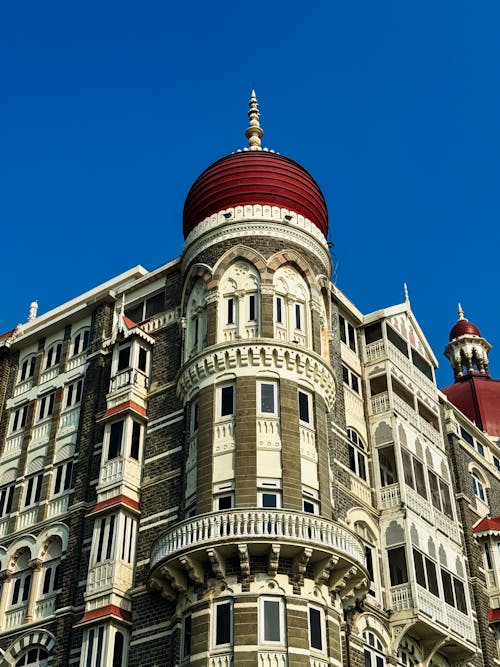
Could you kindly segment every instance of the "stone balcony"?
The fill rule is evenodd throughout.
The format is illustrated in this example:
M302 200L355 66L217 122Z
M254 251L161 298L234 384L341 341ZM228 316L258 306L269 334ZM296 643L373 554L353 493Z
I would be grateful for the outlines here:
M132 587L133 579L133 565L120 560L111 560L97 564L89 568L85 596L86 601L95 596L100 596L111 593L117 593L123 595Z
M239 569L243 577L251 575L252 557L267 558L267 573L273 577L278 570L280 557L291 560L293 576L299 581L308 568L317 583L326 584L332 592L337 592L342 599L363 598L368 587L363 546L355 534L339 524L312 514L287 510L269 510L250 508L205 514L185 520L169 529L154 543L151 554L149 584L151 588L159 590L166 598L175 599L178 592L187 591L192 582L199 585L205 581L205 566L210 565L215 578L224 578L227 560L239 561Z
M148 377L144 373L137 369L130 368L119 372L110 379L109 391L107 395L107 408L109 409L126 402L132 401L146 409L147 405L146 401L148 392Z
M367 362L377 361L382 359L387 358L414 381L417 386L433 396L435 396L437 391L436 385L413 364L412 361L401 352L390 342L384 343L383 339L365 346L364 356Z
M141 464L135 459L129 458L117 457L105 462L101 466L99 480L97 488L98 502L110 497L119 495L123 493L132 497L138 496L141 478Z

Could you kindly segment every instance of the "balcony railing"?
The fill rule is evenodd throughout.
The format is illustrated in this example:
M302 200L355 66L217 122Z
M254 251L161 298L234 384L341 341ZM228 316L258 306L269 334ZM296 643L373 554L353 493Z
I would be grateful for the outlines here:
M61 415L59 425L59 432L70 432L76 430L78 426L79 417L80 413L80 406L64 411Z
M379 509L385 509L395 507L400 505L401 501L401 493L399 483L396 483L380 488L378 493L379 501Z
M235 541L268 541L275 540L287 542L296 542L323 550L340 552L352 559L364 564L365 560L364 549L356 536L345 528L336 523L313 515L285 510L268 511L260 509L234 510L224 512L216 512L189 519L175 526L162 535L153 546L151 556L151 569L161 561L185 550L200 549L209 543L214 544Z
M13 394L14 398L30 390L32 386L33 380L33 378L29 378L19 383L15 388Z
M69 494L65 494L52 499L48 501L46 512L46 517L51 518L57 516L66 512L68 508L69 500Z
M86 595L100 594L105 591L115 588L123 592L127 591L132 585L133 579L133 566L120 560L114 560L97 564L89 568L87 580Z
M59 375L59 366L52 366L54 367L48 369L41 374L40 377L39 383L40 385L53 379Z
M413 408L397 395L393 394L392 398L394 409L413 426L426 436L429 440L443 449L443 442L441 434L430 424L413 409ZM384 392L370 397L370 402L371 414L374 415L389 411L391 408L391 403L388 392Z
M38 507L34 507L19 514L17 518L16 530L20 530L36 523L38 515Z
M34 620L39 620L53 615L55 611L56 595L51 597L45 598L37 601L35 605L34 616Z
M80 366L85 363L87 356L87 352L86 350L81 353L72 357L67 361L66 365L65 370L68 371L72 370Z
M110 381L109 393L112 393L126 387L134 387L147 392L148 386L148 379L146 375L139 370L135 369L127 369L122 371L121 371L112 377Z
M410 584L405 584L397 586L391 588L391 607L394 612L410 609L413 607L413 603Z
M4 454L13 455L20 452L22 445L24 434L22 433L17 433L8 437L5 442L5 447Z
M209 667L233 667L233 658L232 653L226 653L225 654L221 654L214 656L209 657Z
M16 609L10 610L5 613L5 621L2 627L6 630L12 629L17 627L24 623L26 619L27 607L24 606Z
M374 361L386 356L410 376L419 387L429 392L435 393L436 389L435 383L425 375L412 363L410 359L400 352L395 346L388 342L386 347L383 340L380 340L365 346L365 357L368 362Z
M123 482L127 482L137 486L140 484L141 469L140 463L134 459L118 457L105 462L101 467L99 482L99 487L106 485L114 484Z

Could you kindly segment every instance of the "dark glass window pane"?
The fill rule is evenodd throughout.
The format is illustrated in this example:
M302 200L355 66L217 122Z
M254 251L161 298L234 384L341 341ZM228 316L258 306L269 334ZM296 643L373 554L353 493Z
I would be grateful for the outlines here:
M388 557L390 574L391 586L401 585L399 584L407 583L408 579L407 572L405 551L403 547L399 547L388 550Z
M183 657L189 656L191 653L192 628L192 618L190 615L185 617L184 621L183 636Z
M113 653L113 660L112 667L122 667L124 638L122 633L117 631L115 634Z
M392 327L387 324L386 328L388 340L401 352L407 357L409 357L408 346L406 342Z
M367 345L371 343L382 339L382 329L380 323L376 323L365 328L365 339Z
M268 600L264 600L263 608L264 610L264 641L275 642L281 642L280 629L280 605L279 601Z
M145 348L140 347L139 349L138 362L138 369L142 371L142 372L146 372L147 356L147 352Z
M227 324L233 324L234 322L234 302L233 298L229 298L227 301Z
M131 308L125 310L125 316L135 323L142 322L143 318L144 303L142 302Z
M365 649L364 652L364 667L372 667L371 656L370 652Z
M465 614L467 613L467 607L464 586L462 582L458 579L454 577L453 579L455 587L456 606L458 610Z
M221 388L221 416L232 415L234 410L234 386L227 386Z
M263 493L262 496L262 506L265 508L276 508L277 506L277 495L274 493Z
M261 412L266 413L275 413L274 398L274 385L270 384L261 384Z
M370 581L374 582L373 560L372 550L370 546L365 546L365 553L366 565L368 572L370 576Z
M229 602L225 603L219 604L216 607L216 621L215 644L218 645L229 644L231 640L231 606Z
M367 480L366 471L365 460L364 456L360 453L358 453L358 459L359 469L358 473L360 478L366 481Z
M309 501L305 500L303 502L303 508L304 512L315 514L315 504Z
M355 473L356 469L356 460L355 462L356 453L354 447L351 445L348 446L349 452L349 464L350 470L354 471Z
M466 431L461 426L460 430L462 438L469 444L472 446L474 446L474 441L472 436Z
M423 559L423 557L421 553L413 549L413 555L415 567L416 579L418 584L425 588L426 588L426 580Z
M405 450L403 449L401 450L403 466L404 473L405 483L412 488L415 488L415 483L413 477L412 456Z
M140 437L141 433L141 425L137 422L134 421L133 424L131 446L130 453L130 457L138 460L139 458Z
M314 648L318 650L323 650L323 644L321 622L321 613L319 609L309 608L309 619L310 641L311 648Z
M429 363L425 360L423 356L421 355L415 350L411 348L412 359L413 363L417 369L425 375L428 379L432 381L433 379L432 369Z
M348 323L347 325L348 329L349 345L350 349L356 352L356 339L354 327L352 325Z
M127 347L120 349L119 353L118 366L118 371L126 369L130 367L130 347Z
M160 293L146 300L145 315L145 320L152 316L161 312L164 310L164 294Z
M276 300L276 321L277 323L281 323L283 322L282 315L282 306L283 302L281 297L277 297Z
M121 454L121 449L123 430L123 421L118 421L120 422L115 422L111 425L110 434L109 448L108 453L108 460L109 460L118 456Z
M343 316L339 315L339 321L340 335L341 341L345 343L347 342L346 333L346 324L345 320Z
M299 330L303 329L302 328L301 323L301 308L300 304L295 304L295 317L296 323L295 328Z
M43 585L43 594L47 594L48 593L50 589L51 570L50 568L45 571L45 573Z
M438 510L441 510L440 497L438 482L436 475L429 470L428 473L430 490L432 503Z
M423 467L422 463L416 459L414 459L414 466L416 485L416 490L422 497L427 498L427 493L426 489L425 482Z
M222 496L218 498L218 509L221 510L231 509L232 507L232 495L228 495L226 496Z
M437 579L436 567L433 561L432 561L427 558L425 558L426 569L427 573L428 586L428 590L436 596L439 596L438 586Z
M106 560L111 558L113 543L114 533L115 521L115 517L113 514L109 519L109 529L107 543L106 556Z
M309 396L304 393L299 391L298 397L299 399L299 419L304 422L309 423L310 419L309 414Z
M342 366L342 370L343 382L349 385L349 372L347 368L343 364Z
M357 376L353 374L351 374L351 388L357 393L359 393L359 382Z
M255 307L256 303L256 299L255 295L250 295L249 298L249 320L252 321L256 320L256 309Z
M443 511L448 517L453 518L452 506L451 501L450 493L448 485L441 481L440 480L441 499L442 503Z
M450 605L454 606L454 600L452 583L452 579L450 574L446 570L441 570L441 575L445 600Z

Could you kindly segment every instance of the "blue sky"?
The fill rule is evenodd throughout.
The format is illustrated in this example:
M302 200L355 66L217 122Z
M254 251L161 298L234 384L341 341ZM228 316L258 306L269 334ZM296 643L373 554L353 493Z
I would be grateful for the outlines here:
M500 197L500 5L497 0L370 0L303 2L292 0L194 2L36 2L28 0L0 6L0 213L2 256L0 267L0 331L27 319L29 302L38 299L42 313L139 263L152 270L180 253L183 198L197 175L213 161L245 144L247 100L254 84L259 98L265 145L302 163L320 183L329 206L330 232L337 263L337 283L364 313L403 301L403 281L408 282L413 309L440 362L439 381L442 387L452 379L442 352L460 300L467 315L492 343L491 370L500 376L500 350L498 288Z

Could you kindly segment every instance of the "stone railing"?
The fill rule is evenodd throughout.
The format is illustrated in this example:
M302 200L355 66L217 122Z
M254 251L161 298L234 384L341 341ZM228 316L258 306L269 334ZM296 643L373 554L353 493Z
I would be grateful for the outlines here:
M413 364L411 360L398 350L392 343L388 342L386 347L383 340L380 340L365 346L365 358L367 362L375 361L386 356L398 366L402 370L408 374L420 388L435 395L437 389L435 383L428 378Z
M14 398L30 390L32 386L33 380L33 378L29 378L19 383L15 388L13 394Z
M67 493L52 499L47 503L46 518L51 518L58 515L62 514L66 512L68 508L69 498L69 494Z
M53 379L59 375L59 368L58 366L54 366L42 373L40 376L39 385L43 384Z
M361 481L355 477L351 475L351 480L350 487L352 492L360 499L367 504L371 506L371 489L366 483Z
M8 532L9 524L9 517L6 517L1 520L0 521L0 537L1 537L5 536Z
M42 619L50 616L54 614L55 610L56 596L45 598L37 601L35 605L34 614L34 620Z
M105 462L101 467L99 482L99 487L124 481L131 483L137 486L140 484L141 467L138 461L134 459L118 457Z
M31 442L43 441L48 440L50 433L51 423L51 419L49 419L35 426L34 427L32 433L32 438Z
M16 530L20 530L36 523L38 515L38 506L37 506L28 510L24 511L18 515L16 525Z
M97 564L89 568L87 579L86 594L87 596L95 594L99 594L106 590L114 588L124 592L132 586L133 578L133 566L119 560L115 560Z
M364 550L357 536L338 524L314 515L286 510L276 510L249 509L210 513L187 520L173 527L161 536L152 547L151 558L151 569L164 559L175 555L179 552L201 548L209 544L226 543L233 541L271 541L307 543L311 547L315 547L323 551L335 551L364 564L365 560Z
M21 431L21 433L17 433L10 436L6 438L5 445L4 455L7 454L14 455L19 452L20 452L22 445L24 435Z
M66 362L65 370L70 371L82 365L86 362L87 356L87 351L85 350L79 354L72 357Z
M62 412L59 423L59 432L69 432L77 429L78 425L79 418L80 412L80 406Z
M401 493L399 483L396 483L380 488L378 492L379 505L379 509L385 509L395 507L400 505L401 501Z
M405 610L413 608L413 603L410 584L402 584L404 585L395 586L391 588L391 608L393 612Z
M27 608L26 606L8 611L5 614L4 623L2 624L4 630L8 630L14 628L16 628L25 622L26 618ZM0 621L1 624L1 618Z
M112 377L110 381L109 393L112 393L126 387L133 386L147 392L148 384L148 378L142 371L135 369L127 369L122 371L121 371Z

